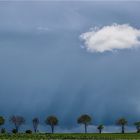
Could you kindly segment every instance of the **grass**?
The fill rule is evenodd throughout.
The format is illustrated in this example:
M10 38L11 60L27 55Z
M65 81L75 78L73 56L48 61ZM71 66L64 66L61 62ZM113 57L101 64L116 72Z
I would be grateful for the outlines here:
M87 140L85 139L101 140L140 140L140 134L133 133L119 134L115 133L111 133L95 134L97 133L91 134L93 133L88 134L76 133L68 134L62 133L64 134L57 134L59 133L53 134L45 134L41 133L37 134L26 134L20 133L22 134L0 134L0 140L47 140L56 139L54 140L61 139L59 140L66 139L78 139L76 140L80 139Z

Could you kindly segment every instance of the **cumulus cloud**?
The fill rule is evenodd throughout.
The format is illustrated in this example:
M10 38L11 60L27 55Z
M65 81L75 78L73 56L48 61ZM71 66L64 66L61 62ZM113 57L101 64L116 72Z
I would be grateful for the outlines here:
M137 29L127 24L121 24L123 25L116 24L112 24L114 25L107 26L101 27L103 28L98 28L96 27L87 32L81 34L80 37L84 42L84 47L88 50L86 51L93 52L99 52L101 53L106 51L110 51L126 49L136 48L136 47L140 46L140 39L139 41L140 33L140 29Z

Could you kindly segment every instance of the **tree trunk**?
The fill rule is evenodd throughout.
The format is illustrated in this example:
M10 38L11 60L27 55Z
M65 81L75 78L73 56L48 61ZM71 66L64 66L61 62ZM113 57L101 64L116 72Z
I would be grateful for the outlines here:
M51 125L52 133L53 135L54 131L54 127L55 126Z
M18 134L19 129L18 125L17 127L16 125L15 127Z
M35 134L37 131L37 129L35 127L34 130Z
M122 134L124 134L124 125L122 125Z
M85 133L87 133L87 124L85 122Z
M100 128L99 131L100 135L102 131Z

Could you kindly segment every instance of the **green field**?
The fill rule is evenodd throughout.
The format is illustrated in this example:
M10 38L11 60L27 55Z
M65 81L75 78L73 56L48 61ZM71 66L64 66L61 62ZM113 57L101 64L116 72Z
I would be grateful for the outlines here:
M84 139L82 140L86 139L101 140L140 140L140 134L133 133L121 134L110 134L106 133L102 134L85 134L76 133L72 134L0 134L0 140L28 140L43 140L60 139Z

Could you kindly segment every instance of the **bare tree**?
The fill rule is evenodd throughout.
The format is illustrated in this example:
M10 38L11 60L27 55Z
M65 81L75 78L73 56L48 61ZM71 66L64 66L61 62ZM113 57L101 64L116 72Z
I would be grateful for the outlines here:
M11 117L10 118L10 123L11 121L14 125L17 132L18 132L21 125L25 123L25 119L21 116L13 116Z
M37 131L37 130L39 123L39 119L38 118L34 118L32 121L35 134Z

